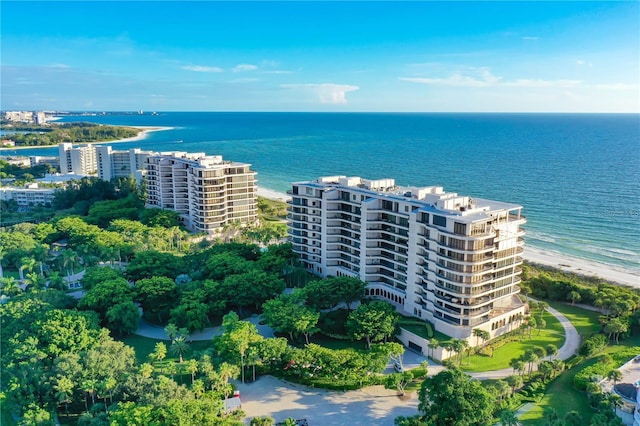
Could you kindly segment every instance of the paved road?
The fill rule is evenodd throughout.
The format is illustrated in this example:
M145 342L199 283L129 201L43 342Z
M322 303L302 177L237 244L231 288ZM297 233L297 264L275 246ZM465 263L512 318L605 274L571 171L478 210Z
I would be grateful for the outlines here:
M164 327L149 323L141 318L139 321L139 326L135 333L136 334L142 336L160 340L170 340L164 330ZM222 329L221 325L216 327L206 328L200 332L195 332L190 335L190 340L198 341L209 340L222 333ZM273 330L268 326L259 324L259 317L256 314L247 320L255 324L260 334L265 337L274 337Z

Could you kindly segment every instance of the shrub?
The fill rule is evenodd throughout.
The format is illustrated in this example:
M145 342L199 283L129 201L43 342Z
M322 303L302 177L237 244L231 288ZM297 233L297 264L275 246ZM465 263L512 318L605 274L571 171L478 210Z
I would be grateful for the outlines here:
M606 348L608 341L607 337L603 334L595 334L587 339L581 347L579 351L580 355L586 356L588 357L600 352Z

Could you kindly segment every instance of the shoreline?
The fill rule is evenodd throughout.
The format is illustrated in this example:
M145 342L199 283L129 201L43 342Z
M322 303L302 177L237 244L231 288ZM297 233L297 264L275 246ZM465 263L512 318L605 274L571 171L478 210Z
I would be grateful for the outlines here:
M631 271L623 268L575 257L558 252L547 251L531 246L525 245L523 256L524 260L530 263L554 268L563 271L585 276L598 278L621 285L630 286L636 288L640 288L640 274ZM258 186L258 196L259 196L275 201L285 202L291 198L288 194Z
M147 139L146 138L150 132L171 130L175 127L149 126L120 126L123 127L131 127L139 130L138 135L127 138L109 141L79 142L71 142L75 145L98 144L106 144L130 142ZM34 146L24 146L4 147L0 148L0 155L5 151L16 151L32 149L40 149L55 148L59 146L55 143L54 145Z

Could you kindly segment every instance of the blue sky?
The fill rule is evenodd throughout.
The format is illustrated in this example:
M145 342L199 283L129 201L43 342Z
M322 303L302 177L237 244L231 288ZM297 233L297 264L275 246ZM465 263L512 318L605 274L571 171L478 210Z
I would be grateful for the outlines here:
M1 0L0 5L1 66L0 109L194 111L316 111L473 112L640 112L640 3L635 1L545 2L220 2L118 1L16 2Z

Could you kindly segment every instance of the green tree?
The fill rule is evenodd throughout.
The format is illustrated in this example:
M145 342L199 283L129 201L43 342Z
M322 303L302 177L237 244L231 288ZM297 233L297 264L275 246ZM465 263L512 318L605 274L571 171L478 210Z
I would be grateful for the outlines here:
M138 328L139 316L139 308L131 301L126 301L117 304L109 308L106 313L107 328L119 336L126 336L134 332Z
M506 409L500 412L500 424L503 426L519 426L520 423L519 423L518 419L513 411L509 409Z
M168 277L154 276L155 277L142 279L138 280L135 285L135 300L139 302L145 313L156 315L159 322L162 322L162 317L169 315L169 307L173 305L178 294L178 290L174 280Z
M572 304L573 305L578 302L581 301L582 297L580 293L579 292L574 290L575 291L571 291L567 296L567 298Z
M358 340L365 338L367 343L367 347L370 348L372 342L385 340L394 333L398 317L394 307L387 303L382 301L373 301L368 304L362 304L357 309L350 313L347 322L347 328L351 336Z
M255 325L247 321L239 321L236 313L232 312L223 317L223 335L214 337L214 345L223 359L231 360L240 358L242 381L244 384L244 376L245 356L249 348L264 339L258 332Z
M493 408L494 400L479 382L473 380L458 369L448 369L424 380L419 393L419 410L422 414L421 421L434 426L445 426L490 425L493 421Z

